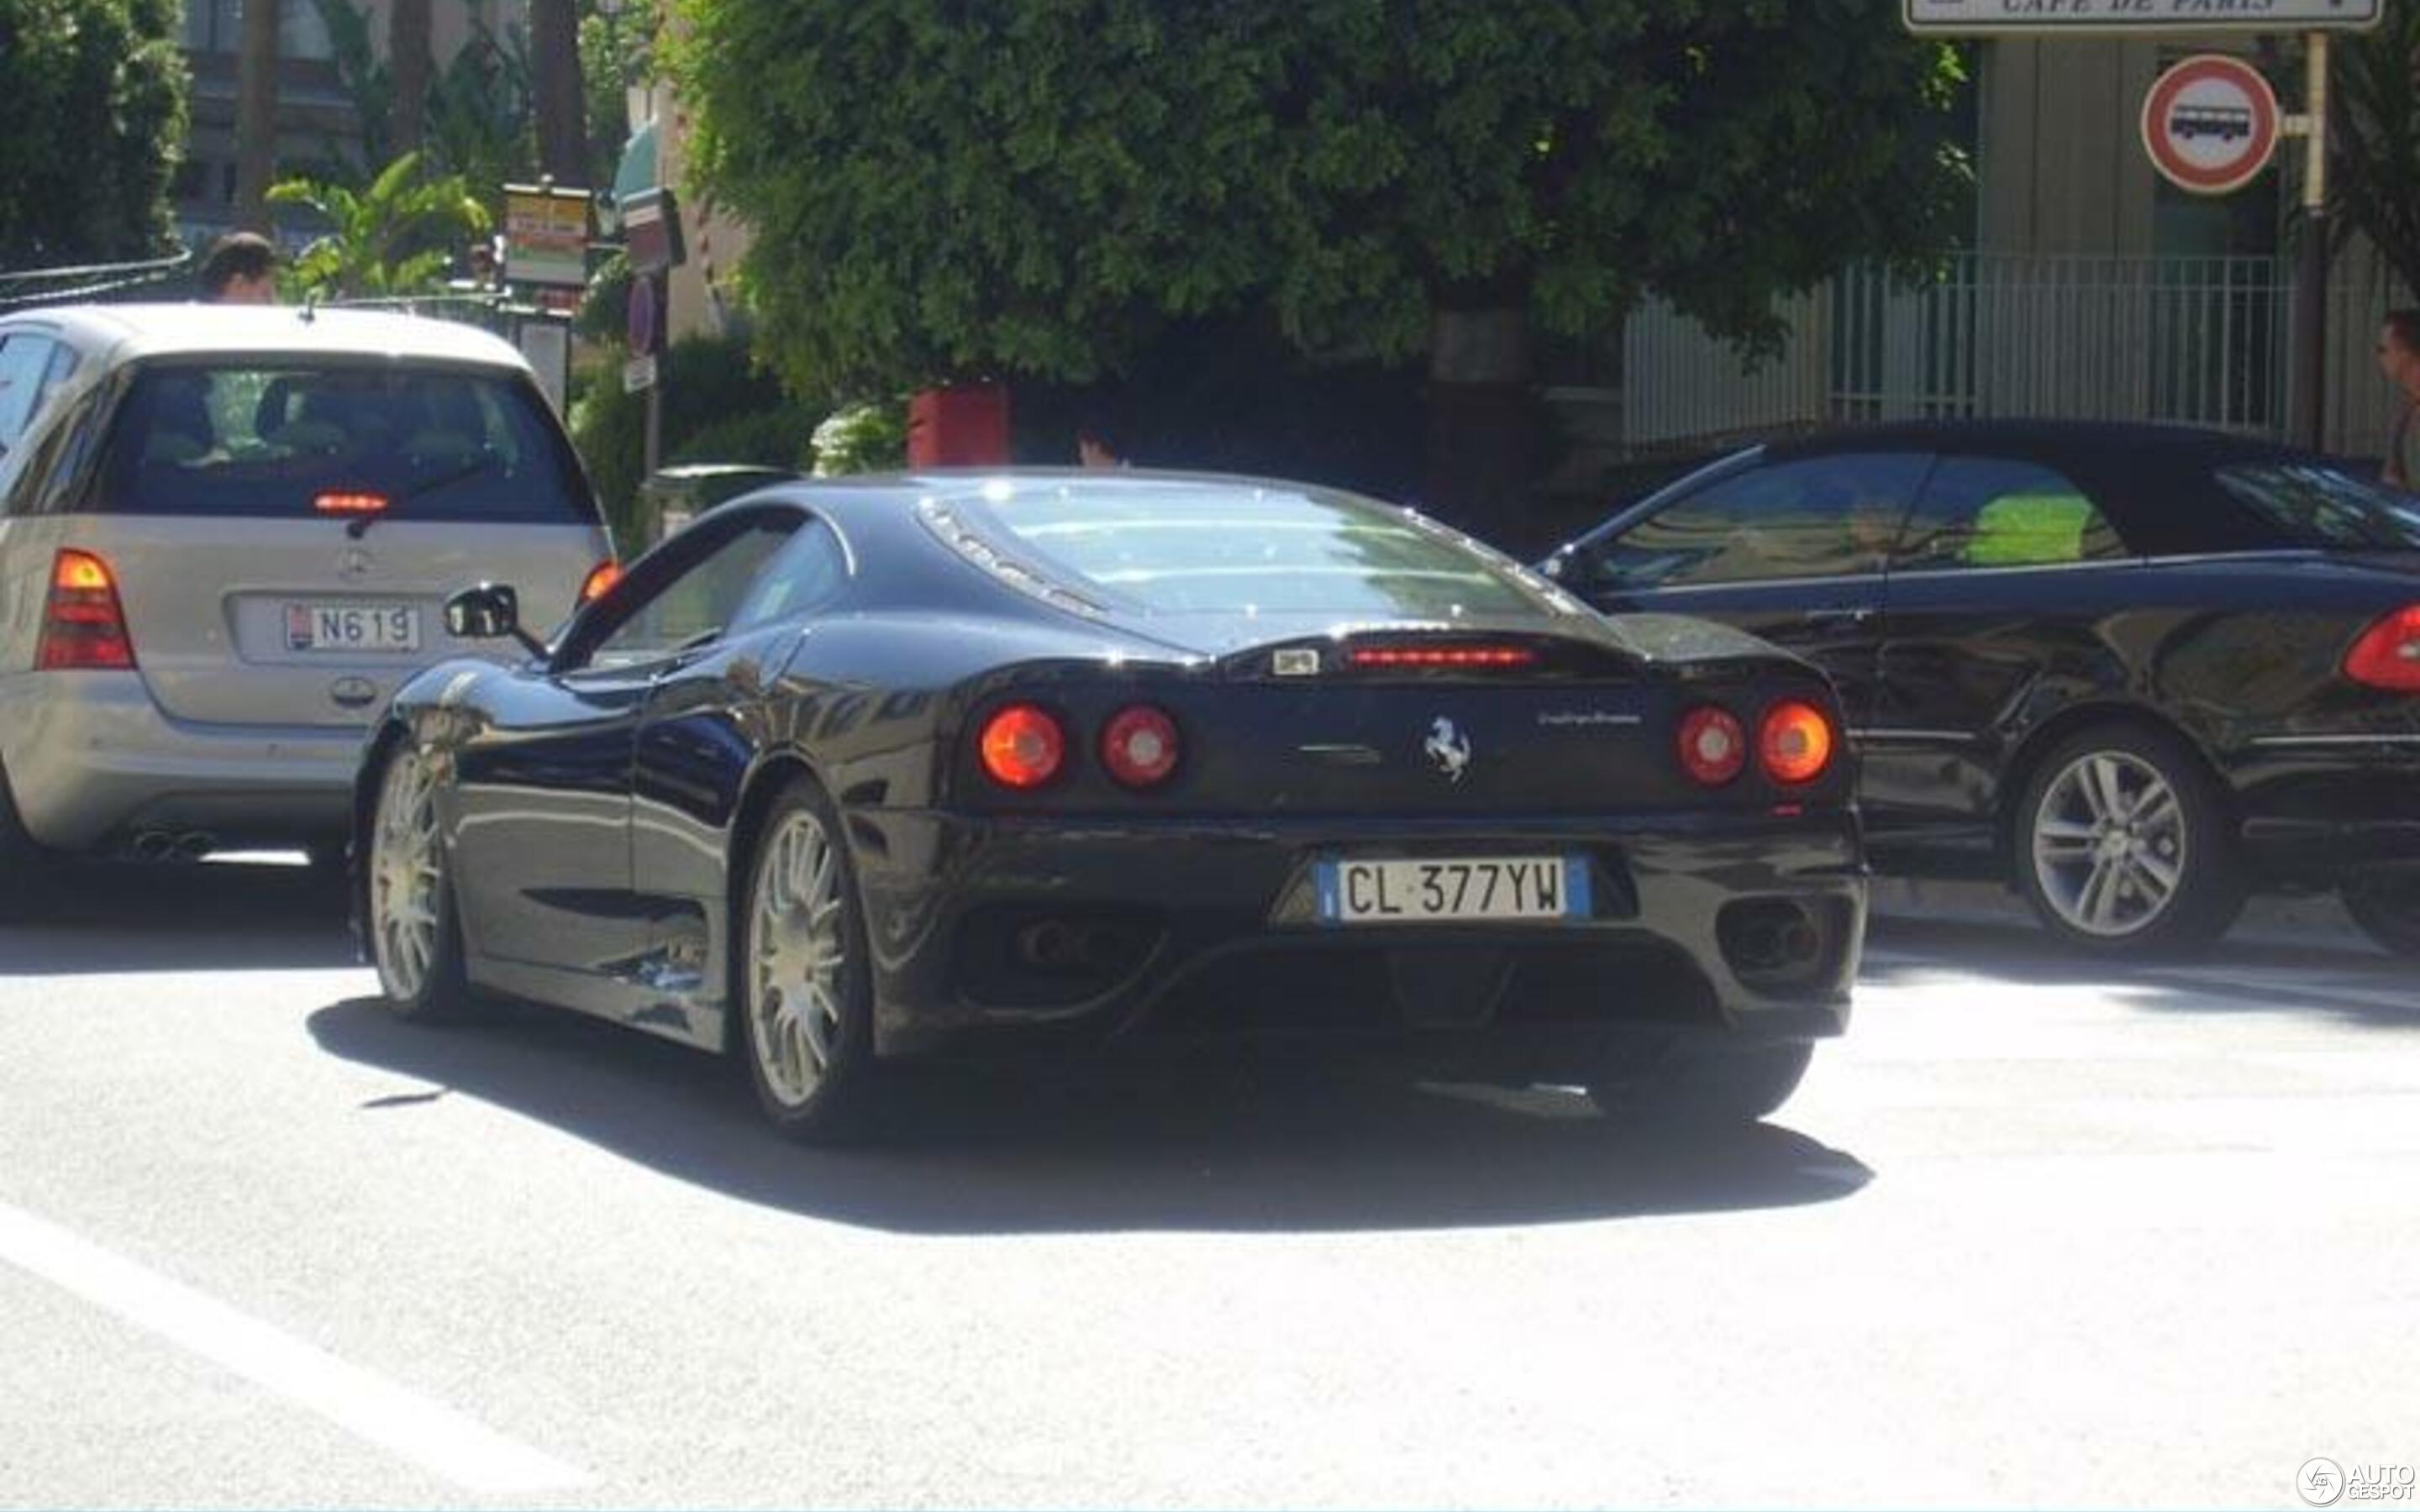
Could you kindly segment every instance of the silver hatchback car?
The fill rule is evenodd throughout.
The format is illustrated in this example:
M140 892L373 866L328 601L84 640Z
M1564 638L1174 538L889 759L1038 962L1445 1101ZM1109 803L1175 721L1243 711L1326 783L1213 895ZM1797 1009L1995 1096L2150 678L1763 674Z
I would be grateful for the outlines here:
M51 857L97 854L164 858L247 845L302 845L325 860L341 854L362 732L405 676L433 660L493 648L449 639L441 607L447 594L486 579L517 584L532 624L557 622L610 583L616 569L594 497L565 434L517 350L470 326L397 315L194 304L62 307L0 316L0 908L26 898Z

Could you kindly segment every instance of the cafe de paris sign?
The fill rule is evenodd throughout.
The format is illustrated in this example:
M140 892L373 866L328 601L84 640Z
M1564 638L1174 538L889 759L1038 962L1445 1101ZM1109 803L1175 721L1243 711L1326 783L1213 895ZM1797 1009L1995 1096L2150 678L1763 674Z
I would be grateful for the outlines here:
M2305 32L2326 30L2365 30L2379 23L2384 0L1902 0L1904 23L1911 31L1942 35L2211 31Z

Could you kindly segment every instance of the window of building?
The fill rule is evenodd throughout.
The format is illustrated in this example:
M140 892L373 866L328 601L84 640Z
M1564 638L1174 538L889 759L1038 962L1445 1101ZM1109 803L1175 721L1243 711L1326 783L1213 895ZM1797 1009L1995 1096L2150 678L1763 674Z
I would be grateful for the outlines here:
M242 0L187 0L181 41L187 51L233 54L240 50ZM286 0L279 8L279 54L282 59L325 63L334 59L334 45L326 21L315 0Z

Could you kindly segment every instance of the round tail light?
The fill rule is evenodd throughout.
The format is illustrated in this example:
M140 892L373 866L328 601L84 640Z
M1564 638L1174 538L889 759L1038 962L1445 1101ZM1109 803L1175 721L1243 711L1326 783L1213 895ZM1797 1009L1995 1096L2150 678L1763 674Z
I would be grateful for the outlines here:
M1689 710L1681 720L1678 737L1679 761L1691 779L1706 787L1721 786L1734 779L1744 767L1747 754L1747 740L1742 721L1726 710L1715 705L1700 705Z
M1826 770L1837 744L1831 721L1822 710L1809 703L1791 699L1768 708L1761 722L1759 742L1760 758L1766 774L1778 783L1798 784L1810 781Z
M1057 717L1035 705L1021 703L1001 708L985 722L979 737L980 759L986 775L1006 787L1030 790L1047 782L1062 769L1065 751L1064 732Z
M1129 788L1145 788L1163 782L1174 773L1179 760L1179 735L1171 717L1156 707L1139 704L1122 710L1109 720L1101 736L1101 759L1113 779Z

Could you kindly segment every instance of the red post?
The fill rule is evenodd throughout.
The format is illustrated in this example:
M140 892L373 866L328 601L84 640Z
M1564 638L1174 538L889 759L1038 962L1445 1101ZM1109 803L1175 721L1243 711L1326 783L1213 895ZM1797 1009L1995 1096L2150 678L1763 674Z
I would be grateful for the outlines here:
M1004 465L1010 461L1009 398L1007 388L997 384L970 384L923 390L910 399L907 443L908 463L910 468Z

